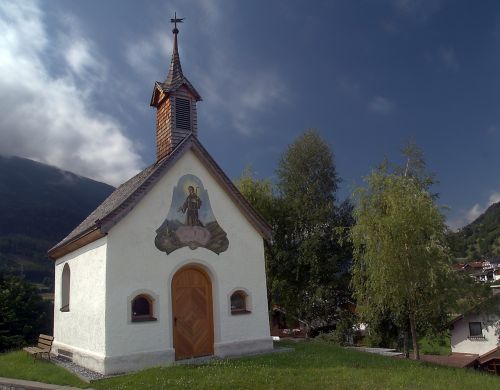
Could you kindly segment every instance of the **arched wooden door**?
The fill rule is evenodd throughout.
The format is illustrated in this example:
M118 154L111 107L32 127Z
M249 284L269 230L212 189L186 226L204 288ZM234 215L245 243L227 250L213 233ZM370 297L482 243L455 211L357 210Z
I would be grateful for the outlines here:
M213 355L214 349L212 298L212 288L210 279L206 272L195 266L188 266L178 271L174 276L172 282L172 303L173 325L173 339L176 360L202 356Z

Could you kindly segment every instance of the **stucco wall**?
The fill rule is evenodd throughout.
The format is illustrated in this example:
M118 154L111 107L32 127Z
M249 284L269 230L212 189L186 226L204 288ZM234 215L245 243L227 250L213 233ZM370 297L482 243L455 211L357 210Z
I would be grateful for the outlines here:
M194 263L203 266L211 277L213 293L214 335L216 350L218 345L230 345L234 342L254 340L262 346L271 347L269 329L263 243L262 238L192 152L188 151L180 159L127 216L117 225L111 229L108 235L108 258L106 278L107 286L106 331L107 357L120 356L140 352L172 351L171 281L174 273L184 265ZM157 229L166 217L171 203L173 190L181 176L191 173L201 179L208 193L213 212L218 222L227 234L229 242L228 250L218 255L204 248L192 250L186 247L177 250L168 255L156 248L154 242ZM157 322L131 323L128 306L133 295L145 289L157 295L156 312ZM230 315L229 294L237 288L242 288L251 295L251 314Z
M454 323L451 335L451 342L452 352L477 354L481 355L497 347L499 339L495 334L495 328L494 323L500 319L498 316L478 315L469 315ZM481 322L484 339L473 338L469 338L469 322Z
M57 260L55 266L54 326L54 346L69 350L71 352L79 351L83 353L88 352L91 356L105 356L105 292L106 256L107 238L103 237ZM63 268L66 263L70 268L70 312L61 312L61 280Z

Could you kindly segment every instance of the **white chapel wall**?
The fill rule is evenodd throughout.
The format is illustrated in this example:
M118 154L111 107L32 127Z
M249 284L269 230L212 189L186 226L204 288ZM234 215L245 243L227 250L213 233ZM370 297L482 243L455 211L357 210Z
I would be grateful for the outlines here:
M214 338L216 348L243 341L263 340L266 346L273 346L270 342L263 244L262 238L194 154L188 150L127 216L108 233L108 271L106 275L107 290L106 329L107 356L124 356L130 353L172 351L171 281L174 273L184 265L195 263L203 266L211 276L213 289ZM229 245L228 249L218 255L204 248L192 250L185 246L167 255L156 248L154 242L157 228L162 224L168 213L172 199L173 189L178 183L179 178L186 174L196 175L202 182L208 193L213 212L218 222L227 234ZM157 309L157 321L137 323L131 322L128 307L131 294L145 288L158 296ZM229 305L229 293L240 287L251 293L252 309L251 314L231 315Z
M82 353L89 356L104 357L105 353L105 290L106 256L107 238L104 237L56 260L55 270L54 321L54 348L60 348L71 352L75 355ZM65 263L70 267L70 282L69 311L61 312L62 285L61 280Z

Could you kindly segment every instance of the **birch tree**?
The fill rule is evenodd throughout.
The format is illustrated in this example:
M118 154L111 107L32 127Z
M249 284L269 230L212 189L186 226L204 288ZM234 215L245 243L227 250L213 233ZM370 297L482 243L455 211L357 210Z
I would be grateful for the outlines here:
M357 203L354 213L355 225L351 231L354 254L352 285L361 315L367 318L375 314L389 311L401 324L409 324L413 344L414 358L419 359L418 333L420 325L436 314L436 310L441 310L447 295L447 284L451 276L450 258L445 236L446 228L444 217L435 203L435 196L428 191L431 180L423 174L423 161L420 154L409 147L406 165L400 169L390 169L387 163L373 171L366 179L366 187L358 189L356 193Z

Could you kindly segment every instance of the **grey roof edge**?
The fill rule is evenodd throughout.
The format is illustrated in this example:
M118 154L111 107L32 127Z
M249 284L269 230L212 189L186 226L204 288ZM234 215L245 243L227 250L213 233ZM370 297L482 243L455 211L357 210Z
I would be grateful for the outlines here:
M248 214L250 214L252 218L256 220L261 227L260 232L262 236L268 240L272 240L272 228L264 218L249 202L224 172L222 169L212 157L210 154L199 141L196 137L193 137L194 142L201 150L203 155L218 173L220 177L228 187L230 193L234 195L237 200Z
M193 137L192 133L179 143L173 151L162 159L157 162L155 168L127 199L124 200L117 208L107 215L101 220L102 232L106 233L133 209L142 198L147 194L154 184L159 181L168 168L182 156L183 152L189 144L189 140Z
M205 160L213 169L215 174L221 181L222 186L226 186L227 191L231 194L239 207L243 209L243 213L248 215L255 223L260 234L269 241L272 237L272 228L244 197L215 161L195 136L191 133L179 143L171 153L143 170L120 186L111 194L81 223L66 237L48 251L50 253L78 240L93 231L99 229L102 234L107 234L109 230L128 214L149 191L163 176L174 163L183 155L184 151L193 147L195 153L199 150L198 157ZM132 187L107 213L106 206L109 202L113 206L113 198L120 197L120 190L129 185Z
M165 83L157 81L155 82L153 91L150 102L150 106L154 106L154 99L156 91L159 90L167 94L177 91L181 86L185 85L191 92L195 97L196 101L201 101L203 100L201 96L193 85L189 81L184 75L183 79L175 85L165 86Z
M72 243L85 236L95 230L99 229L99 221L96 221L96 223L90 227L82 231L77 234L73 235L71 233L62 240L47 251L48 252L50 258L50 254L54 251L64 246ZM85 220L79 225L77 226L80 226Z
M178 144L174 151L164 158L147 167L143 170L121 185L112 193L86 218L71 232L67 236L48 251L50 253L84 236L89 232L98 228L104 233L108 232L110 227L115 224L110 225L110 216L118 211L128 209L128 204L133 200L134 196L144 183L160 168L162 163L178 154L179 150L184 146L189 136ZM117 205L111 207L109 211L105 211L107 203L112 203L113 198L119 197L119 191L128 186L129 184L132 188L117 202ZM134 184L135 180L146 172L148 172Z
M271 239L272 233L272 229L264 219L253 207L240 192L194 135L191 132L187 137L183 139L171 153L157 163L157 168L153 170L150 174L123 203L101 220L102 227L101 230L105 234L134 208L136 205L163 176L166 171L182 156L183 152L194 145L201 150L202 157L206 158L208 162L214 169L223 181L225 185L229 186L229 192L233 194L242 205L245 210L256 220L261 227L260 232L267 239Z

